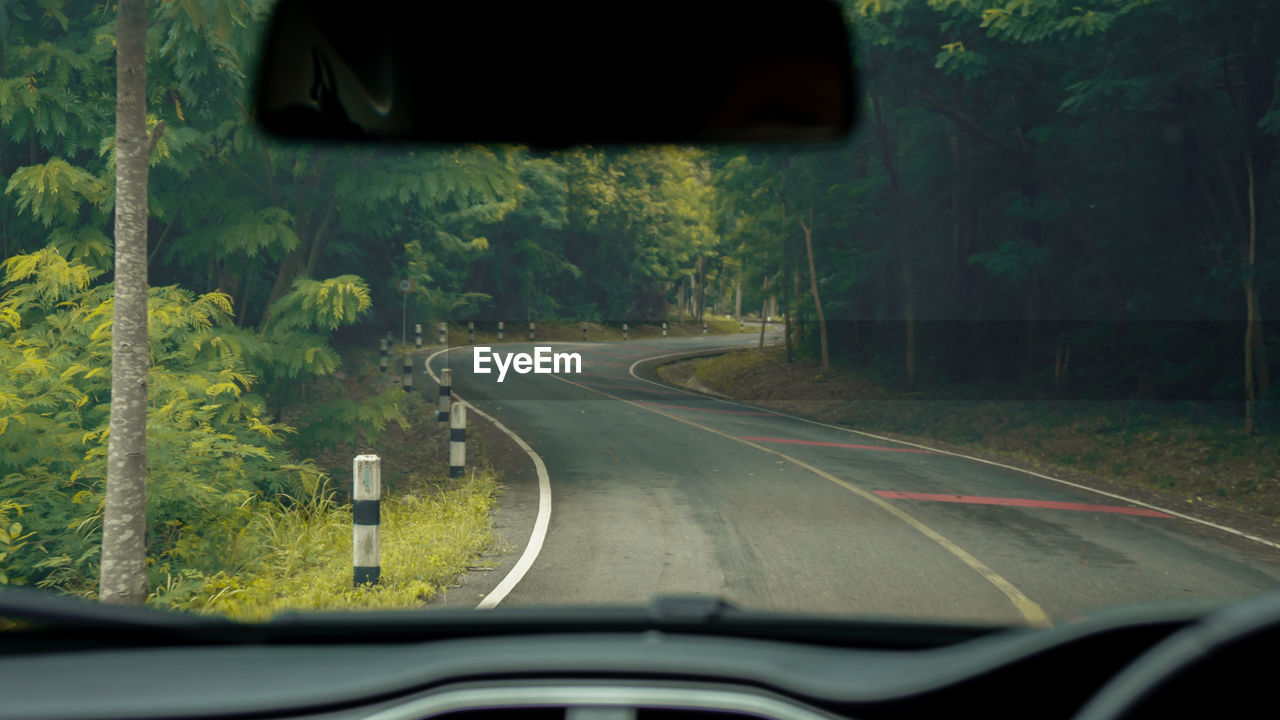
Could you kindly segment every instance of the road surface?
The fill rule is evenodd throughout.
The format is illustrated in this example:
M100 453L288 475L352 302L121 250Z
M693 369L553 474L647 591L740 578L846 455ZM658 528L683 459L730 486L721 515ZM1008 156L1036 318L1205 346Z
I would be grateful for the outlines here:
M667 353L755 344L757 334L606 343L510 343L494 347L504 352L531 352L534 344L582 354L582 373L554 375L473 375L471 348L458 348L432 356L431 370L451 367L455 392L518 435L544 462L552 509L539 547L525 555L526 572L500 598L502 605L641 604L657 593L711 593L745 608L816 613L1045 625L1109 606L1167 600L1246 597L1280 586L1280 550L1142 507L1018 471L865 436L647 382L632 373L635 362ZM523 509L504 520L515 555L524 549L539 501L534 479L513 483L510 498ZM486 593L514 564L509 560L481 588Z

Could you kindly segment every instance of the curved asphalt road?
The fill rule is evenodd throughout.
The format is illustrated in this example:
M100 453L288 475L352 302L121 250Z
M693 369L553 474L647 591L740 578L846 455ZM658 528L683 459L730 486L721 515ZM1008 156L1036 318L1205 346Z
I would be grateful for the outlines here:
M501 604L641 604L655 594L714 593L744 608L846 615L870 615L1042 625L1107 606L1165 600L1247 597L1280 586L1280 551L1175 518L1162 517L1131 505L1020 472L900 445L647 383L628 372L634 361L666 353L755 344L758 334L610 343L535 343L583 356L582 375L508 375L500 385L492 375L473 375L471 348L457 348L432 360L432 368L452 367L455 392L517 433L541 456L550 475L553 509L543 548L529 571ZM501 352L530 352L534 343L494 345ZM942 502L935 496L977 498L969 502Z

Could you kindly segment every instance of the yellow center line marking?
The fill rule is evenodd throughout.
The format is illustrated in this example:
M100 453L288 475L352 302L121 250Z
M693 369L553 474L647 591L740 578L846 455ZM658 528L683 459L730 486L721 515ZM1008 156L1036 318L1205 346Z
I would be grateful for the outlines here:
M1025 595L1001 575L947 538L907 512L874 494L819 468L779 451L715 429L644 404L637 403L566 379L557 375L551 375L554 379L667 418L778 457L848 490L863 499L893 515L931 540L970 567L1005 595L1029 625L1037 627L1050 627L1054 624L1040 606Z

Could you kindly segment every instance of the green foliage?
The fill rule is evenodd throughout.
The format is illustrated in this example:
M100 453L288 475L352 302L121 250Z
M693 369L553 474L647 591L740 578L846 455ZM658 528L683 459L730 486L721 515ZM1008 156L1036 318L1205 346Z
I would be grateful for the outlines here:
M286 611L417 608L454 582L479 555L495 545L489 518L498 487L491 473L475 473L453 487L426 494L411 494L382 500L382 576L378 586L353 588L351 570L351 519L349 507L336 504L331 490L323 482L308 486L296 502L288 506L262 505L254 508L253 537L261 538L258 555L233 572L221 572L205 577L174 575L169 569L150 601L155 606L224 615L241 620L260 621Z
M368 285L362 278L354 275L343 275L321 281L301 278L294 279L293 290L275 303L269 311L268 331L284 331L317 329L331 331L354 322L372 306Z
M6 292L0 302L0 315L9 321L0 331L0 365L8 369L0 380L0 501L9 510L23 505L23 552L9 559L7 574L33 584L84 594L96 586L96 553L100 528L109 399L111 285L89 286L93 271L50 248L32 254L15 256L4 263ZM245 503L263 495L263 487L293 488L291 465L281 464L282 437L291 431L267 418L261 400L250 394L253 378L239 354L211 347L207 337L232 319L229 299L219 292L199 295L174 287L153 288L149 301L152 367L148 377L149 554L157 563L178 559L191 566L219 567L250 519Z

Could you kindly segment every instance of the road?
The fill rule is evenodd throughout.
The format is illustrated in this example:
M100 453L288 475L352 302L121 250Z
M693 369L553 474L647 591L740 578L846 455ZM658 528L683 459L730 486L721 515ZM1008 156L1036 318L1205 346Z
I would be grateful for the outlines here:
M1047 625L1104 607L1167 600L1246 597L1280 586L1280 551L1188 521L1019 471L888 441L649 383L631 373L634 362L666 353L755 344L756 334L608 343L536 343L583 356L582 374L550 375L474 375L469 347L432 356L431 369L452 368L455 392L523 439L544 462L552 509L537 554L500 603L510 605L642 603L657 593L713 593L745 608L814 613ZM528 511L514 523L522 550L536 505L531 482L512 491ZM530 342L495 346L496 350L530 353Z

